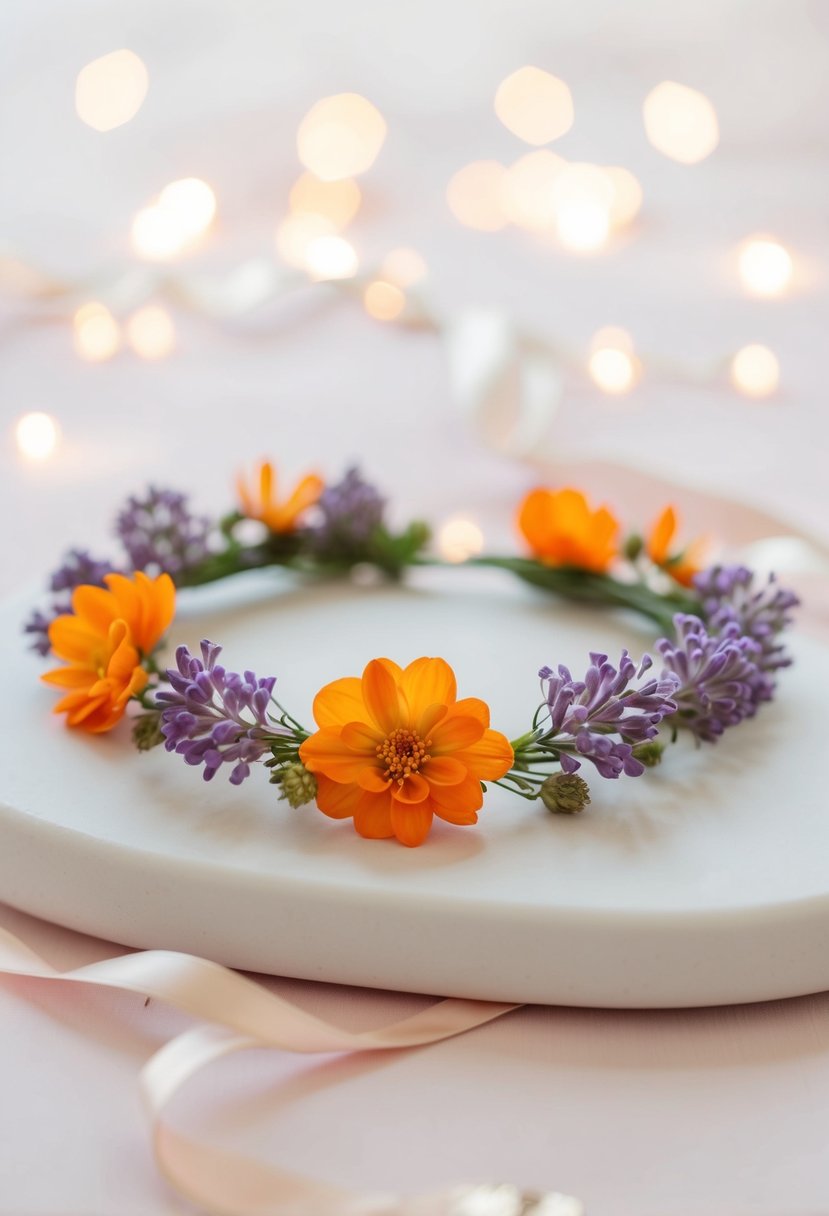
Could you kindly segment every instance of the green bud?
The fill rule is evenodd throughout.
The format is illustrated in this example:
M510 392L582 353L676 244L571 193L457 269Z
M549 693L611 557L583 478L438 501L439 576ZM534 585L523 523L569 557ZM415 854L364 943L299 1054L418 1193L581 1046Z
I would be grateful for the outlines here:
M281 768L275 769L270 777L271 782L281 786L280 798L287 800L292 807L297 808L310 802L315 798L317 791L317 785L315 777L298 761Z
M576 773L570 774L559 772L548 777L541 786L539 795L546 808L552 812L564 814L575 814L580 812L591 802L588 784Z
M642 742L635 744L632 750L633 757L638 760L647 768L657 767L661 762L662 756L666 746L657 740L647 740Z
M643 551L644 545L643 538L637 534L632 534L626 538L623 549L624 556L631 561L636 561Z
M132 737L138 751L148 751L165 741L161 729L161 710L152 710L136 717L133 724Z

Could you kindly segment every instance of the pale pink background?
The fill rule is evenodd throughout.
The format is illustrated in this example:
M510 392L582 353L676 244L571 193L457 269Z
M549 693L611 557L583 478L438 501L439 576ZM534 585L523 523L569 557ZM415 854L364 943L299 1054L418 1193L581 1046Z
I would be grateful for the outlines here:
M740 498L829 541L826 489L826 200L827 20L819 3L613 3L419 4L192 5L10 2L0 13L4 103L0 110L0 229L9 248L63 274L126 262L129 217L169 179L191 173L210 179L220 199L220 225L204 265L222 267L272 249L272 232L297 169L292 137L302 112L323 93L355 88L373 98L390 120L388 145L366 184L367 203L353 238L366 262L399 242L420 247L431 266L430 302L447 319L469 304L496 304L532 330L581 349L604 323L628 325L643 350L703 368L748 340L768 341L782 358L783 390L764 405L651 376L629 400L609 402L583 381L568 385L553 443L561 458L613 457ZM829 1209L829 997L820 996L750 1008L652 1014L529 1009L453 1042L379 1060L321 1064L261 1053L219 1066L182 1097L173 1114L183 1125L354 1188L415 1191L458 1180L504 1180L578 1193L595 1216L794 1216ZM455 411L439 340L374 325L348 302L316 292L224 329L180 315L177 355L155 366L127 354L96 367L73 355L70 329L0 303L2 591L42 577L71 542L106 550L108 521L118 499L150 478L183 486L213 511L226 505L230 471L268 450L293 472L312 465L331 475L356 455L393 497L399 517L467 512L482 520L492 545L511 542L511 504L538 473L486 450ZM185 1019L130 996L5 979L0 986L0 1214L167 1216L185 1210L155 1178L135 1081L141 1064ZM454 168L480 155L514 159L523 149L492 117L491 96L502 75L529 60L561 74L574 89L577 123L559 147L566 156L626 163L642 177L647 197L639 234L597 260L566 258L514 232L492 237L460 229L446 212L442 189ZM704 89L720 111L722 146L707 164L689 170L660 158L643 140L639 110L645 92L667 76ZM71 106L75 73L88 59L125 44L139 52L150 66L151 94L136 121L104 138L79 124ZM755 229L772 229L796 250L802 287L790 299L768 303L743 300L728 269L733 243ZM371 1027L421 1005L422 999L273 979L267 984L312 1010L353 1027ZM106 956L116 948L35 922L9 909L1 921L64 967ZM66 437L58 458L39 467L19 462L11 435L15 417L34 408L55 413ZM665 491L630 478L619 490L621 504L647 518ZM685 498L690 523L710 531L704 509Z

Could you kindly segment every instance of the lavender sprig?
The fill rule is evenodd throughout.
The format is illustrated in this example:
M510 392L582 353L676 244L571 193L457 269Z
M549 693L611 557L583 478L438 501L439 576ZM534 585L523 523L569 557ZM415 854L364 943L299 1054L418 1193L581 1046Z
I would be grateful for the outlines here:
M310 547L316 556L326 559L350 558L364 552L373 535L383 523L385 501L377 489L363 478L357 467L351 466L339 482L325 488L316 506L318 520L307 532Z
M780 635L792 624L792 611L801 603L795 593L779 585L772 573L763 586L756 586L754 573L742 565L709 568L696 576L694 586L701 598L703 610L711 630L719 634L732 622L736 622L740 633L749 637L758 645L759 651L755 661L760 672L770 674L792 663L780 640ZM766 694L762 699L770 700L774 690L774 679L767 679L764 686Z
M188 765L204 765L203 780L210 781L223 764L233 764L229 779L236 786L250 775L250 765L268 754L280 754L286 761L292 758L306 733L284 714L279 721L268 715L276 677L258 679L253 672L233 673L216 663L222 648L204 639L201 644L201 659L193 655L185 645L176 650L176 667L166 671L172 689L156 691L154 701L161 710L161 727L166 749L181 754Z
M175 580L203 562L209 553L209 537L212 526L210 519L191 512L187 495L175 490L150 486L143 496L131 496L116 518L115 531L126 551L133 569L158 573L167 572Z

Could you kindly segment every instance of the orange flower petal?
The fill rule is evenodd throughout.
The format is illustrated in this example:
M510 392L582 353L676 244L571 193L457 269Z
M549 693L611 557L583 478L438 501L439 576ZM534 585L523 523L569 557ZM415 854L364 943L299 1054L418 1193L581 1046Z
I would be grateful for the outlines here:
M456 699L457 687L455 675L449 664L441 658L421 657L408 665L402 674L401 685L412 714L416 719L433 704L451 705Z
M92 661L91 654L102 645L102 637L98 634L84 621L70 614L56 617L49 626L49 638L52 649L58 657L71 662L97 667L97 662Z
M390 837L394 835L391 817L391 800L387 794L379 795L364 792L354 813L354 826L358 833L364 837L377 839Z
M429 834L433 819L433 809L429 803L412 806L404 805L396 802L392 804L390 816L393 833L401 843L410 847L415 847L421 844Z
M428 738L435 725L445 717L447 713L447 706L442 704L434 704L427 707L421 714L419 718L414 720L414 728L423 740Z
M484 728L488 728L490 724L490 713L488 705L480 698L469 697L457 701L448 710L448 715L471 717L478 719Z
M343 783L357 782L366 764L366 757L350 750L341 738L339 727L324 727L303 742L299 750L299 754L303 764L312 772L322 772L333 780Z
M398 688L393 676L386 666L379 660L372 660L367 664L362 677L362 694L365 705L373 721L386 736L406 721L408 714L406 707L402 704Z
M513 749L504 735L494 730L487 730L479 741L454 753L455 759L466 765L470 773L479 780L492 781L500 779L511 768L514 758Z
M73 612L80 618L95 632L106 635L112 622L119 615L117 600L110 591L96 586L85 585L75 588L72 599Z
M356 809L360 805L363 793L359 786L355 784L340 784L319 773L316 777L317 785L316 803L319 809L329 817L339 819L352 817Z
M429 797L430 793L429 782L418 772L406 777L402 784L395 782L390 785L390 792L394 800L408 805L420 803Z
M443 755L430 758L424 769L424 774L429 783L444 786L456 785L469 775L467 767L454 756Z
M478 717L447 715L433 730L431 734L432 742L431 751L433 755L439 755L467 747L481 739L485 729Z
M57 668L42 674L40 678L43 682L57 687L78 689L84 687L88 688L95 679L95 674L91 669L71 665Z
M357 677L346 677L334 681L323 687L317 694L313 703L313 716L319 727L336 726L342 727L351 722L358 721L371 724L371 718L363 700L361 680Z
M286 524L293 525L297 518L302 514L319 499L324 488L324 481L318 475L307 475L302 478L281 509Z
M676 531L677 525L677 520L674 508L670 505L665 507L653 526L647 541L647 553L651 560L658 565L662 564L668 556L670 543Z
M369 764L364 762L364 766L361 771L357 780L361 789L375 793L379 793L387 791L391 783L389 778L384 777L383 772L379 767L374 767Z
M353 751L363 753L373 760L376 755L376 748L382 743L384 736L382 732L369 724L358 721L348 723L341 728L341 737L346 746Z
M470 818L483 805L483 791L479 780L470 775L463 782L453 786L440 787L436 785L432 787L431 798L435 813L450 822L463 823L476 821Z

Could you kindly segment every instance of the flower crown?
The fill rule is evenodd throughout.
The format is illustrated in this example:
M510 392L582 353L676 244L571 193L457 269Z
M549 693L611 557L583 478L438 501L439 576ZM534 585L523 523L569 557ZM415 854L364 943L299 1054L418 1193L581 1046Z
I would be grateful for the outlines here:
M252 568L278 565L309 573L342 573L369 562L396 580L413 565L441 564L425 553L430 531L420 521L395 534L384 521L385 500L353 467L337 485L310 475L282 494L272 463L262 462L252 483L238 480L239 508L217 521L191 513L185 494L154 488L127 501L115 524L126 558L118 564L73 549L49 582L55 601L24 625L36 651L62 661L41 679L64 691L55 708L70 728L98 734L111 731L134 704L133 740L142 752L162 743L209 780L225 765L232 785L240 785L261 762L284 798L295 808L313 802L332 819L351 819L359 835L418 845L426 839L435 816L454 825L474 825L490 782L559 813L580 812L591 799L580 769L587 762L603 778L637 777L661 761L666 742L686 730L700 743L713 743L773 698L777 671L791 662L779 640L799 600L773 579L758 587L751 571L741 566L702 567L704 545L676 546L677 517L667 506L646 536L621 536L620 522L607 507L595 508L575 489L535 489L521 503L517 521L530 556L478 556L471 563L504 569L537 587L575 601L633 609L660 627L658 671L648 654L638 663L624 650L617 665L602 653L590 653L588 670L578 679L564 666L540 668L541 696L526 732L512 741L491 726L488 706L477 697L459 697L454 672L445 659L421 657L403 667L389 658L374 658L361 674L336 679L318 691L312 708L317 730L307 731L274 696L276 677L230 672L219 661L221 646L203 640L199 656L179 646L173 667L164 669L158 654L174 616L176 588L203 585ZM263 537L254 544L242 539L244 520L259 520Z

